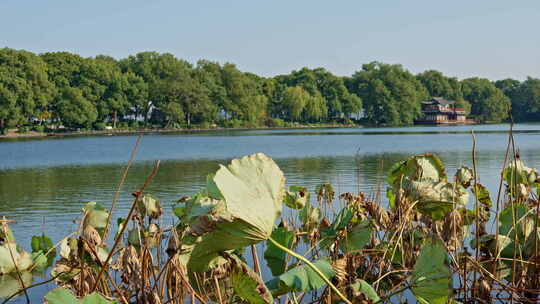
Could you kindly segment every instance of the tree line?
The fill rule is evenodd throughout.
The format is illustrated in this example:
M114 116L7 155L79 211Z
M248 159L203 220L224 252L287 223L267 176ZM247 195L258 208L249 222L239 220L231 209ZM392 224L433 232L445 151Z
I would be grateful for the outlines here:
M301 124L358 122L375 125L409 125L421 117L421 102L431 97L442 97L458 101L457 106L465 109L477 122L502 122L512 117L515 121L540 121L540 79L532 78L522 81L507 79L496 81L476 77L462 80L446 76L439 71L431 70L415 75L399 65L374 62L362 65L360 70L347 77L336 76L323 68L303 68L286 75L262 77L252 73L240 71L234 64L201 60L194 64L167 53L143 52L119 60L102 55L87 59L69 52L55 52L36 54L27 51L4 48L0 50L0 130L12 128L64 126L69 129L102 129L106 126L119 127L205 128L217 126L228 127L277 127Z

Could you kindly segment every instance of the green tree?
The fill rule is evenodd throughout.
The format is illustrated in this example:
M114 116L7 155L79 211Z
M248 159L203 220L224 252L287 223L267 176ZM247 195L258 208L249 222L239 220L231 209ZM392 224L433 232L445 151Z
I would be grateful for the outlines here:
M521 97L520 87L521 85L520 81L509 78L505 78L507 79L498 80L494 82L495 87L499 89L510 99L512 111L512 116L514 120L519 121L528 119L526 114L528 110L526 105Z
M469 78L462 81L462 90L464 99L468 101L471 105L471 113L478 122L500 122L507 118L510 110L510 102L500 89L496 88L488 79L480 78Z
M20 125L28 123L35 119L40 119L42 113L46 111L48 106L52 100L56 90L55 86L49 81L47 73L47 66L40 57L26 51L4 48L0 50L0 131L7 127Z
M378 125L410 125L420 116L421 104L427 97L427 92L423 85L408 71L404 69L401 65L393 65L376 62L363 65L361 71L356 72L348 83L350 91L360 96L363 102L365 118L371 123Z
M213 121L215 114L215 108L211 101L205 88L197 81L193 78L189 71L183 70L177 70L170 76L158 82L157 87L158 99L157 107L163 111L165 110L176 114L180 113L175 105L168 106L169 103L175 103L180 105L184 117L183 121L190 127L192 122Z
M67 87L62 90L57 107L59 116L66 127L75 128L81 127L90 128L96 120L98 116L97 110L94 104L83 96L83 91L77 88Z
M348 91L343 78L334 75L323 68L317 68L312 70L308 68L303 68L298 71L294 71L290 74L276 77L276 80L288 87L297 86L301 87L312 96L320 96L324 99L326 109L320 109L321 112L326 112L325 118L334 119L343 117L348 118L353 113L358 113L362 106L362 100Z
M159 101L164 99L163 93L162 82L165 79L180 71L192 70L191 64L184 60L177 59L174 55L167 53L162 54L155 52L142 52L118 61L123 73L130 72L142 78L147 85L146 92L148 99L144 106L139 105L139 109L143 111L145 122L148 117L148 112L151 108L151 105Z
M169 127L171 123L179 123L183 122L185 114L182 108L182 107L183 106L176 102L170 102L163 105L163 113L166 117L167 123L165 126L167 128Z
M298 121L301 119L304 109L311 98L310 94L300 86L293 86L285 89L283 99L283 106L286 114L286 118L290 121Z
M328 114L325 100L319 93L315 96L308 96L304 111L304 121L309 122L319 122L326 118Z
M511 89L510 97L511 95L512 109L513 118L517 121L540 121L540 79L529 77L516 88L507 89L507 93Z
M133 114L135 119L139 119L141 115L146 121L150 107L148 96L148 85L143 78L129 71L123 74L127 82L127 86L125 90L126 97L131 107L130 110L130 114Z
M462 100L463 98L459 81L455 78L446 77L441 72L434 70L429 70L424 72L417 75L417 79L424 85L428 92L431 97L441 97L452 100Z
M222 69L222 83L226 91L226 96L223 100L220 106L223 111L229 116L234 119L239 119L251 126L259 126L266 117L267 99L264 95L259 84L260 78L254 74L244 73L238 70L234 64L226 63Z

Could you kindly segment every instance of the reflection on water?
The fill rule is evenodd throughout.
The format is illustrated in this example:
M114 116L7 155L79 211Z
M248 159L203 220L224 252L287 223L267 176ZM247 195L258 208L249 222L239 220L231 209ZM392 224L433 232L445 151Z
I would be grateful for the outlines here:
M132 199L131 192L139 188L152 169L154 159L162 159L160 171L147 191L161 198L166 208L165 214L170 214L170 203L185 195L191 195L203 186L207 174L215 171L220 163L228 163L230 158L256 152L263 152L274 158L285 174L288 184L304 185L312 190L320 183L332 183L337 192L363 192L384 198L386 172L392 164L415 153L436 152L443 160L451 177L461 165L472 165L470 129L475 128L478 143L477 164L481 182L496 194L507 142L506 125L490 126L423 127L391 129L348 129L210 132L206 133L144 136L135 165L130 170L120 198L115 216L125 216ZM78 227L73 220L80 216L82 202L94 200L109 206L136 138L135 136L111 136L37 140L13 140L0 142L0 215L18 221L12 225L19 244L28 249L31 236L45 231L56 242ZM523 160L531 167L540 167L540 125L519 125L515 137ZM163 220L165 226L172 224L173 218L167 215ZM35 292L42 295L50 286Z

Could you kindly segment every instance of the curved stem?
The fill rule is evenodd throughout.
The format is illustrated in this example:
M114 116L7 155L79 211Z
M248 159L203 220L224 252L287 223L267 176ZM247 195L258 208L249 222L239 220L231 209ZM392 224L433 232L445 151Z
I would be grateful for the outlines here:
M308 259L301 255L296 253L288 248L280 244L277 241L273 240L270 236L269 241L271 242L277 247L282 250L286 252L292 256L302 261L308 265L312 270L316 272L319 277L340 297L342 301L348 304L352 304L352 302L347 299L339 290L334 284L332 284L328 278L311 262Z

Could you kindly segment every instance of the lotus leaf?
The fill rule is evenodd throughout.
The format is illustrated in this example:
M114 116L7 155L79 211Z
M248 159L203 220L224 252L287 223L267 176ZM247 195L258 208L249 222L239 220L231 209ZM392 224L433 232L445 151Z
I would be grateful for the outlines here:
M434 220L442 219L446 214L453 209L454 205L464 206L468 203L469 195L463 186L444 182L418 181L407 181L405 186L411 199L418 202L417 208L423 213L431 215Z
M447 177L445 171L444 165L440 159L436 155L430 154L419 155L413 156L406 160L393 165L388 174L387 181L390 187L387 192L387 196L389 199L389 203L392 208L395 206L395 201L397 197L397 193L404 188L411 187L412 182L417 182L427 186L420 188L425 188L430 187L426 185L435 185L439 183L443 185L447 185Z
M344 207L338 214L334 219L333 223L325 230L323 230L321 234L323 237L320 242L320 247L324 249L330 245L336 240L338 232L346 227L351 221L353 219L354 213L349 207Z
M435 155L431 154L425 154L413 156L406 160L393 165L389 172L387 179L389 185L399 188L403 178L407 178L413 180L422 181L420 180L442 181L447 179L443 162Z
M489 192L486 187L480 184L475 184L476 189L474 193L478 201L488 209L493 205Z
M278 296L292 291L297 292L305 292L319 289L326 284L316 272L306 265L302 265L294 268L267 282L266 284L272 293L273 296ZM324 259L321 259L313 263L329 280L335 276L335 272L328 260Z
M271 242L269 240L267 243L267 247L264 253L264 257L272 273L272 275L276 276L282 274L286 270L287 264L287 253L276 246ZM271 236L273 240L274 240L283 246L290 249L293 247L295 235L294 232L289 230L284 227L278 227L272 232Z
M161 205L159 199L151 195L147 194L146 194L139 200L138 204L141 214L146 215L151 219L155 219L159 218L162 214L162 210Z
M273 303L273 299L271 294L259 275L254 272L248 265L235 255L229 255L228 258L231 262L232 266L231 281L233 289L236 294L237 295L248 303L262 304Z
M363 294L366 298L376 303L381 300L377 293L374 289L370 284L363 280L358 280L351 284L350 287L354 294L355 298L356 298L360 295L356 295L359 293Z
M534 217L530 215L530 210L528 206L524 204L520 203L515 203L508 205L505 209L501 211L499 218L499 233L513 239L517 230L518 233L518 240L524 241L533 230L534 228Z
M503 177L505 181L509 184L516 184L514 185L520 184L531 185L538 182L539 175L536 169L530 168L524 165L524 163L520 160L515 160L510 162L508 166L503 170Z
M159 242L160 234L159 226L153 223L148 226L148 228L143 230L138 228L130 229L128 232L128 244L133 246L140 247L144 245L148 246L148 248L156 248Z
M290 186L288 191L286 192L284 201L286 205L290 208L295 209L301 209L305 207L307 202L309 202L309 193L305 187L299 186Z
M65 288L58 288L48 292L45 296L45 300L50 304L112 304L117 302L111 301L106 299L99 294L95 292L91 294L86 296L81 300L77 299L73 293L69 290Z
M41 251L46 252L52 248L53 248L53 244L51 239L45 235L40 235L42 236L32 236L31 243L32 251L35 252Z
M70 254L72 251L75 252L77 251L77 240L67 237L69 238L64 238L60 243L60 256L65 259L69 259L70 258Z
M428 304L445 304L452 292L451 283L451 272L447 264L447 253L444 244L439 240L428 238L423 245L414 267L411 281L412 291L419 303Z
M34 252L31 254L34 266L33 267L35 270L42 271L52 265L52 263L49 263L49 260L43 251L37 251L39 252Z
M351 229L347 234L346 238L340 243L342 251L347 252L351 252L355 251L360 250L370 241L371 237L372 230L370 226L369 227L369 222L364 222L359 224L358 224Z
M310 231L319 225L322 218L321 212L319 208L317 207L313 207L308 203L301 211L300 209L299 215L302 222L304 228L308 231Z
M19 248L15 243L11 242L7 242L0 246L0 275L9 273L17 270L22 271L26 270L33 265L33 262L31 254Z
M22 291L23 286L21 285L19 277L15 274L8 275L0 275L0 298L5 298L10 296L14 294L19 291ZM33 277L32 273L24 271L20 273L20 277L22 280L25 286L30 286L32 283Z
M455 175L456 179L456 181L464 187L467 188L469 187L474 178L474 173L472 169L466 166L464 166L457 170L457 171Z
M106 227L109 215L109 211L104 208L101 204L94 202L89 202L83 207L83 211L85 211L86 215L84 226L88 225L93 227L99 231Z
M221 167L214 175L209 176L206 188L193 198L185 203L183 214L179 219L189 226L188 233L199 237L195 243L187 266L191 271L200 272L208 270L211 263L220 261L218 253L245 247L266 240L271 235L276 219L280 216L284 194L284 177L282 172L272 159L260 153L233 160L230 165Z

